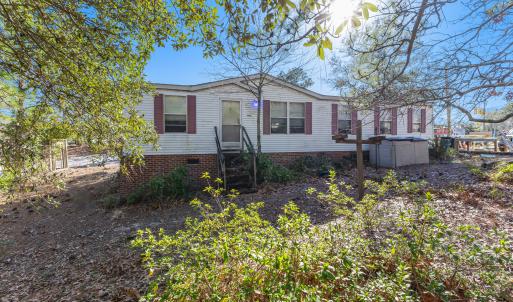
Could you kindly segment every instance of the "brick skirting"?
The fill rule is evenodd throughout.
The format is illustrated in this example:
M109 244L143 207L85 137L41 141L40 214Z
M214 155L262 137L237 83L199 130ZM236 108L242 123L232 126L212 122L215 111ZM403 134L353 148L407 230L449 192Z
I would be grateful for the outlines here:
M347 159L351 157L355 152L347 151L328 151L326 152L293 152L271 153L265 153L270 157L273 162L283 165L289 165L295 160L302 157L306 156L319 157L327 157L334 160L346 158Z
M120 176L119 192L122 196L126 196L137 187L147 182L153 177L166 174L180 166L185 166L188 170L188 175L189 181L193 187L199 187L205 184L201 183L200 177L203 172L210 172L213 177L216 177L217 173L217 154L202 154L196 155L190 154L188 155L146 155L144 159L144 165L136 167L129 168L129 174Z
M200 188L206 184L201 181L200 177L203 172L209 172L213 177L217 177L217 154L190 154L188 155L146 155L144 160L145 164L142 166L129 168L129 175L121 175L120 180L119 192L121 196L125 197L132 191L140 185L145 183L155 176L163 175L168 173L179 166L185 166L188 170L189 182L193 188ZM335 160L345 158L350 158L354 152L348 151L331 151L327 152L296 152L274 153L266 153L271 158L273 162L284 165L288 165L297 159L306 156L324 156Z

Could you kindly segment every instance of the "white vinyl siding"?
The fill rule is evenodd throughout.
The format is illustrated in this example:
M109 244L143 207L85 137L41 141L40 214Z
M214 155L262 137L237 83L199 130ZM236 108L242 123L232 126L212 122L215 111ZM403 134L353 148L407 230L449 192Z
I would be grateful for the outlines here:
M158 93L177 96L196 95L197 134L175 135L177 133L166 133L159 135L159 149L155 150L150 146L144 146L146 155L166 154L216 154L214 127L221 127L221 100L241 100L241 123L247 130L252 142L256 147L256 131L257 109L253 104L254 96L237 85L230 84L192 92L186 92L177 90L157 89ZM340 102L313 99L312 97L292 89L276 85L270 85L264 88L263 99L278 102L299 103L312 102L312 135L301 134L289 135L262 135L262 152L305 152L354 151L356 146L349 144L337 144L332 140L331 127L331 105ZM373 111L358 111L358 118L362 120L364 139L374 135ZM153 115L154 103L153 96L147 94L138 108L150 125L153 126ZM407 131L406 109L398 115L398 136L411 136ZM431 111L428 107L426 133L414 134L420 137L432 137ZM364 150L368 150L368 146L364 146ZM263 127L263 117L260 125Z

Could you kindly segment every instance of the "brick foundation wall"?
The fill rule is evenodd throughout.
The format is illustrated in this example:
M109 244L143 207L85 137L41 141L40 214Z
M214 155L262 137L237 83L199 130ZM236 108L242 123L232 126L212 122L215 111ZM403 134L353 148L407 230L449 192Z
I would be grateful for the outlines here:
M287 165L291 164L295 160L304 156L321 157L327 157L334 160L346 158L347 159L351 158L352 154L355 154L355 152L347 151L330 151L326 152L294 152L272 153L267 153L273 162L283 165Z
M166 174L180 166L185 166L188 171L188 177L192 187L198 188L204 185L199 178L203 172L209 172L213 178L217 176L217 154L201 154L199 155L146 155L144 159L145 164L143 166L129 168L129 175L120 175L119 191L120 195L124 197L140 185L148 181L153 177Z
M165 174L180 166L185 166L188 170L188 175L192 188L200 188L206 184L201 181L200 177L203 172L209 172L213 178L217 176L217 154L206 154L194 155L190 155L149 155L145 156L145 162L144 166L131 168L129 175L122 175L120 179L119 194L125 198L129 193L142 184L148 181L153 177ZM350 158L354 152L348 151L330 151L328 152L295 152L273 153L267 153L273 162L284 165L288 165L297 159L306 156L324 156L335 160L345 158Z

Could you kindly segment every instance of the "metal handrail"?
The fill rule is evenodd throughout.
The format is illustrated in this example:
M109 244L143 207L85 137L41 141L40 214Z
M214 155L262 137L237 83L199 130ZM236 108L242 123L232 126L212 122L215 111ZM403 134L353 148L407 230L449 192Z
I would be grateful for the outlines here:
M240 126L241 128L243 143L244 144L245 144L248 149L249 153L255 153L254 148L254 147L248 134L244 126Z
M227 183L226 185L226 168L224 155L222 151L221 144L219 139L217 126L214 126L215 138L217 150L218 164L218 171L220 175L223 180L223 185L226 190Z
M249 172L253 172L252 178L253 188L256 189L256 185L257 181L256 177L257 177L256 156L255 150L250 138L244 126L241 125L242 141L243 142L242 151L244 151L244 144L248 150L248 152L251 156L252 170L250 166L251 171Z

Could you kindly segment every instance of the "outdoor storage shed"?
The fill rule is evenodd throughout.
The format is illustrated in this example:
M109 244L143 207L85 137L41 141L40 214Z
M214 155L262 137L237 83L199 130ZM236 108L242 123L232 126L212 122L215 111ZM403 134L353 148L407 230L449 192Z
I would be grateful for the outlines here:
M410 165L419 164L429 164L428 141L424 139L411 137L407 137L405 138L388 138L383 140L381 144L369 146L370 150L369 158L372 165L377 165L378 167L393 168Z

